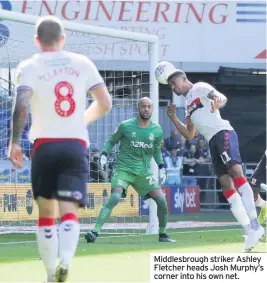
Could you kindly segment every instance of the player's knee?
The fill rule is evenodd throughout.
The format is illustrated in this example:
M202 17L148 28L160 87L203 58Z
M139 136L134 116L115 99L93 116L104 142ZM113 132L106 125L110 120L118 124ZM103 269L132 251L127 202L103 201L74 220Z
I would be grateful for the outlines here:
M162 194L161 196L154 198L154 200L156 203L158 207L158 208L162 209L166 212L168 212L168 205L166 199Z
M228 172L229 174L233 179L239 177L244 177L242 166L239 164L233 164L235 165L231 166L232 167L228 169Z
M107 207L112 209L113 208L118 204L121 198L121 194L117 192L113 192L110 197L106 205Z

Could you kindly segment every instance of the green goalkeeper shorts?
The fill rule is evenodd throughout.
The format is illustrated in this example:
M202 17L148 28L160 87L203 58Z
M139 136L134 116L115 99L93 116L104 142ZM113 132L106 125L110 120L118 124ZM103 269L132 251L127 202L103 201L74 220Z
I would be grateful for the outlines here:
M135 174L121 170L114 170L111 182L111 188L120 187L124 189L123 191L122 198L125 198L127 195L127 191L130 184L143 199L148 199L149 197L149 193L157 189L161 188L157 181L149 171L148 173L143 176L139 176Z

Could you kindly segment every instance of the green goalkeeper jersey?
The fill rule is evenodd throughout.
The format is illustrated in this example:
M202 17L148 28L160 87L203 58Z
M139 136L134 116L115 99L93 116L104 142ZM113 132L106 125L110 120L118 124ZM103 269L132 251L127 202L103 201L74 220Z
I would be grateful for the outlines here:
M119 152L118 152L115 165L115 169L133 173L137 175L146 175L150 169L150 165L152 157L153 157L158 165L164 164L161 152L161 144L163 136L161 127L157 124L151 121L150 122L150 126L147 128L141 128L138 123L138 118L133 118L120 123L115 132L109 139L105 144L103 151L109 153L114 146L116 144L120 142Z

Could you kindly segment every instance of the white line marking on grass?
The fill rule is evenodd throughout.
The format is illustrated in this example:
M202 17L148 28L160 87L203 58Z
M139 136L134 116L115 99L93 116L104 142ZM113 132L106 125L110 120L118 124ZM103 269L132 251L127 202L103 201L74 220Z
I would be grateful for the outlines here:
M188 234L193 232L194 233L199 233L218 232L239 231L243 229L242 228L232 228L228 229L210 229L202 230L184 231L168 232L168 234ZM124 236L130 237L147 236L149 235L141 234L130 234L132 235L126 234L120 234L122 235L110 236L102 236L98 238L99 240L104 239L116 238L120 238ZM19 241L14 242L5 242L1 243L0 241L0 246L8 245L21 244L29 244L36 243L36 241ZM84 240L84 238L82 236L80 239ZM83 234L85 234L85 232L80 233ZM156 235L152 235L150 236L154 236Z

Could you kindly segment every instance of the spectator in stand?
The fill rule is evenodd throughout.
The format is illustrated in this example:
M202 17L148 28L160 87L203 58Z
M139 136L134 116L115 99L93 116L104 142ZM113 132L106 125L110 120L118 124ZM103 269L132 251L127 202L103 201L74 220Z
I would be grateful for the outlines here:
M180 144L178 150L178 156L183 157L184 155L187 151L187 141L184 136L181 136L180 140Z
M196 146L195 144L191 144L189 147L189 151L184 154L183 167L183 181L184 185L189 186L193 186L197 184L196 179L192 176L196 176L197 175L197 171L200 162L199 155L197 152Z
M167 174L167 178L166 183L169 185L177 185L181 183L181 167L182 169L183 158L179 156L178 155L178 147L176 146L177 147L172 147L170 150L170 154L164 158L164 159L166 166Z
M180 138L181 136L177 129L175 129L171 131L171 136L165 139L164 142L164 146L167 150L171 150L171 148L175 148L179 146L180 142Z
M108 180L108 174L106 168L102 169L99 163L100 156L100 152L96 149L95 148L92 152L90 159L90 181L93 182L107 182Z
M210 165L211 159L210 152L207 144L203 136L200 136L197 141L197 152L200 158L199 159L199 165L197 168L197 174L195 174L202 177L197 180L197 183L199 186L201 190L200 197L201 202L205 202L206 194L207 193L202 191L208 189L209 179L207 178L203 178L206 176L210 176L210 171L211 163Z
M200 135L198 131L196 129L195 135L193 139L189 141L187 141L189 147L191 144L197 145L198 137L199 139Z
M197 151L199 154L200 158L203 158L202 163L206 163L211 162L211 158L209 149L207 144L204 138L205 137L200 136L197 141Z
M169 152L167 150L164 146L164 142L162 139L161 147L161 151L163 158L163 159L168 156L169 156Z

